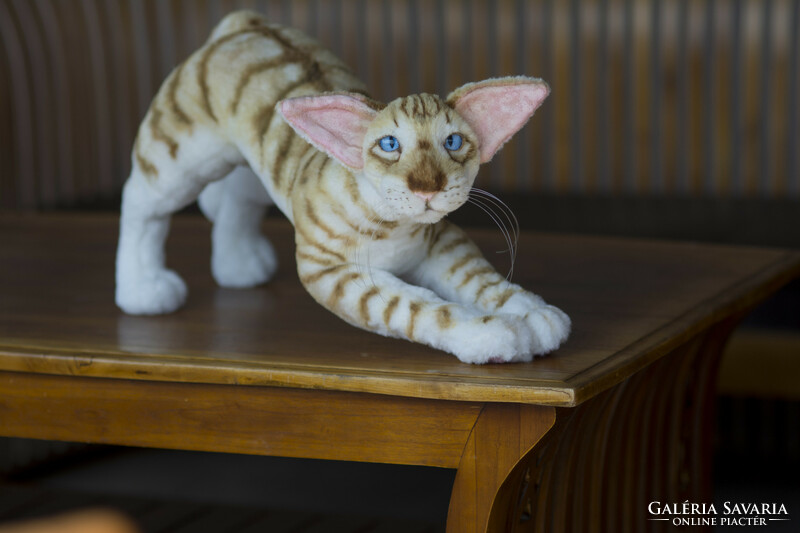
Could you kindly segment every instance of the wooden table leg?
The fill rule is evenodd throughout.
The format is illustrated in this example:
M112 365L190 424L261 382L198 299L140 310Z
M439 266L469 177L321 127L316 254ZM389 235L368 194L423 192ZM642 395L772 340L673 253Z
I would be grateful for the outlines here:
M451 497L447 532L537 532L668 531L672 522L652 520L647 507L652 500L671 504L711 502L711 443L716 370L723 347L737 320L729 320L688 341L627 380L572 409L504 404L486 404L477 420L460 461Z
M457 472L449 507L447 532L469 532L486 531L486 525L491 516L493 522L504 522L510 510L517 507L515 496L524 480L520 479L520 472L516 465L552 427L556 420L555 408L550 407L509 404L486 404L478 418L467 442ZM504 531L493 527L489 530Z

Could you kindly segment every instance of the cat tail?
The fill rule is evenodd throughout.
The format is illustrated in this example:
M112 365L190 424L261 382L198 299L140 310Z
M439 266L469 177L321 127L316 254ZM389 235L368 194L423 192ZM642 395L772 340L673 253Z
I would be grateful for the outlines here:
M209 38L209 42L214 41L222 37L244 30L266 25L268 20L259 13L249 10L240 10L226 15L213 30Z

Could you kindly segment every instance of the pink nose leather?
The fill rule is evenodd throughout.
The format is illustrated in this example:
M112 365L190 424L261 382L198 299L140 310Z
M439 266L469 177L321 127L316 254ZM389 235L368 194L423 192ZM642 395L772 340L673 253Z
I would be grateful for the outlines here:
M421 192L415 191L412 193L418 197L424 200L428 201L437 193L435 192Z

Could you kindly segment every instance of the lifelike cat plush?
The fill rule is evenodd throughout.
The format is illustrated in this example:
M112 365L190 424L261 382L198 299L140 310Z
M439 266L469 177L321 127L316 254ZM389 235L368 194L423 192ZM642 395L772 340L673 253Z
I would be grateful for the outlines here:
M542 80L524 77L499 78L462 86L443 100L430 94L411 95L385 104L370 99L362 84L338 58L300 31L274 25L253 12L235 12L222 20L205 44L170 74L155 98L139 130L133 152L133 171L124 188L116 276L116 303L129 314L157 314L176 311L186 300L187 286L177 274L165 267L164 248L170 214L199 198L201 208L212 221L212 272L220 286L245 288L269 281L278 264L271 244L258 230L266 207L274 203L295 226L297 270L302 283L315 300L350 324L384 335L408 339L445 350L470 363L526 361L555 349L567 338L571 323L566 314L497 274L466 234L443 218L466 202L480 164L489 161L505 142L526 123L550 91Z

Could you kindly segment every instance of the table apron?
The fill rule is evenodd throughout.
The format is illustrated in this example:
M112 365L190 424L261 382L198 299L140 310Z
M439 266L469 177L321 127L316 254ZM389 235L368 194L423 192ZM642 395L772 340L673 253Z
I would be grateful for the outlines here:
M483 407L483 403L419 399L360 393L285 388L155 382L11 372L0 372L0 435L5 436L135 446L309 458L374 462L456 468L473 427Z

